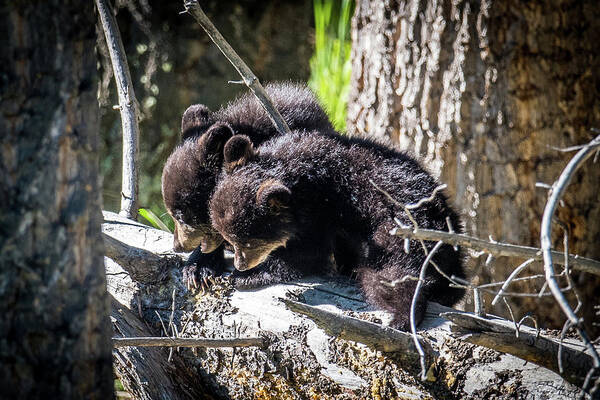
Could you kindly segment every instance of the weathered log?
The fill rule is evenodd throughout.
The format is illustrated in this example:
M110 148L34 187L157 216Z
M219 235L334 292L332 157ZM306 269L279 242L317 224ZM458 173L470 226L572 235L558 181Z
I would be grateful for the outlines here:
M180 273L172 264L162 280L149 284L133 281L121 266L107 259L107 275L109 289L125 308L129 308L139 315L148 328L147 332L133 335L175 336L185 338L243 338L263 336L268 339L267 347L179 349L180 362L172 365L172 374L196 375L195 388L218 398L246 398L261 397L284 398L392 398L405 396L443 398L483 398L493 393L498 398L513 398L515 393L527 397L573 398L579 389L551 371L513 356L465 342L465 328L456 333L457 325L439 316L440 312L457 312L430 302L425 320L418 329L429 357L427 381L418 380L420 368L417 355L404 354L415 351L411 340L396 340L406 335L381 326L390 320L390 316L383 311L374 311L365 303L353 282L342 278L309 278L296 282L271 286L252 291L234 291L225 279L218 278L206 293L196 295L186 292L181 282ZM170 234L136 224L122 224L124 220L117 216L105 214L104 232L127 245L145 249L163 257L174 257L170 250L172 239ZM483 329L469 331L472 337L488 333ZM126 320L114 321L114 326L117 331ZM398 348L380 347L387 340ZM494 348L492 331L486 344ZM503 342L499 340L497 349L506 350ZM120 373L121 379L136 379L131 376ZM361 330L366 327L373 330L367 335ZM116 354L130 348L117 348ZM396 351L385 352L370 347Z
M455 331L459 333L465 333L459 339L475 344L514 355L527 361L535 363L559 374L558 357L560 343L558 339L541 335L536 330L526 326L519 326L518 331L514 323L494 316L480 317L471 313L459 312L445 312L440 315L456 324ZM562 344L562 362L564 370L562 374L563 378L574 384L581 385L586 375L593 365L593 358L585 350L583 343L571 340L564 340Z
M167 399L171 400L195 398L200 399L208 398L198 386L194 375L190 373L188 369L180 367L173 368L181 365L182 362L177 355L168 362L169 350L164 348L130 347L120 347L113 350L114 367L126 390L136 399ZM151 335L151 331L140 318L113 298L111 306L111 318L116 337L147 336Z

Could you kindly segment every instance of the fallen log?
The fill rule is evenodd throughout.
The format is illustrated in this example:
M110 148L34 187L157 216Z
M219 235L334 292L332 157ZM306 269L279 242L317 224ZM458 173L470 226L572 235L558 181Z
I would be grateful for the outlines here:
M467 322L475 314L459 312L433 303L429 304L425 320L418 329L427 355L428 371L426 381L419 380L420 365L411 336L385 327L391 316L367 305L352 281L344 278L308 278L292 283L275 285L252 291L233 291L226 278L218 278L208 291L193 294L184 290L179 269L182 259L171 251L172 238L170 234L126 220L115 214L105 213L103 232L124 245L147 251L160 258L164 267L151 269L144 282L136 281L128 271L133 261L119 263L106 258L108 288L124 311L121 319L113 319L115 336L124 337L122 325L128 324L128 318L137 318L147 330L130 336L164 336L182 338L224 339L262 337L266 339L265 347L170 348L173 349L120 347L114 349L116 360L128 349L163 352L159 362L176 378L180 373L188 394L197 391L215 398L309 398L338 399L371 398L486 398L542 397L566 399L575 397L580 390L549 369L535 364L522 353L517 357L499 351L510 351L507 336L500 341L484 322L477 320L482 325L468 326ZM148 365L129 363L125 369L116 368L127 389L145 384L137 381ZM530 338L531 331L521 327L522 338ZM127 374L127 368L138 372ZM443 311L448 319L439 316Z

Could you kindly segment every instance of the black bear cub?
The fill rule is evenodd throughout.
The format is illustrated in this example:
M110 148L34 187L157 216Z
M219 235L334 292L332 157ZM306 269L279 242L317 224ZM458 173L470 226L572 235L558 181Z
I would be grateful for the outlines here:
M253 287L285 281L312 274L324 275L332 254L342 273L356 276L367 300L372 304L394 314L393 326L403 330L409 330L409 316L416 280L403 278L407 276L418 277L425 255L419 242L411 241L408 255L404 250L402 239L390 235L395 216L405 225L411 224L405 212L374 187L374 183L398 201L409 204L431 196L438 183L416 161L405 154L364 139L325 136L314 132L296 132L271 140L254 151L250 138L239 135L233 136L224 146L225 175L219 182L210 203L210 215L213 226L234 248L236 272L232 276L236 287ZM461 223L442 192L438 192L432 200L413 210L412 215L421 228L448 230L447 218L455 230L461 230ZM416 324L423 319L427 299L453 306L463 295L462 289L448 287L448 282L430 265L416 309ZM442 245L432 259L446 274L464 277L461 252L448 245ZM428 242L429 251L434 247Z
M248 92L214 113L202 104L191 105L183 114L181 130L182 142L169 157L163 169L162 182L162 192L165 206L175 222L174 247L176 251L191 251L196 249L183 271L185 284L195 286L197 277L203 278L212 273L220 273L224 266L222 239L219 233L211 227L208 212L208 203L222 168L223 145L234 133L247 135L256 146L279 134L267 114L254 96ZM322 132L333 132L333 128L313 93L305 85L289 83L276 83L267 85L265 89L291 129L316 129Z

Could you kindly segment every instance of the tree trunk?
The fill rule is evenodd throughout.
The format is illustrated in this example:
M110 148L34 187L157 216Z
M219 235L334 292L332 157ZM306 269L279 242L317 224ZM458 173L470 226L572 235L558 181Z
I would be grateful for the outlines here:
M353 45L353 73L347 126L350 132L390 137L404 148L417 154L428 168L448 184L451 196L462 211L467 231L475 236L539 247L540 223L548 190L536 187L536 182L552 184L572 155L549 147L566 147L588 142L594 135L589 128L600 126L600 18L600 3L593 0L584 1L556 0L544 3L412 0L405 3L363 0L358 2L352 25ZM589 161L579 172L568 190L557 216L569 231L569 252L596 259L600 259L600 206L599 195L600 169ZM509 299L517 312L517 319L530 310L541 321L555 327L561 326L564 317L551 297L513 298ZM598 278L581 272L575 276L584 304L582 315L589 326L599 320L596 313ZM501 258L487 267L480 265L472 270L477 284L504 280L521 260ZM511 290L536 293L542 288L543 279L512 286ZM562 230L555 224L555 248L562 248ZM542 272L538 263L528 270L531 274ZM492 311L507 315L506 310L497 308Z
M419 332L427 357L427 381L421 381L419 359L411 336L382 326L391 316L384 312L371 310L351 281L343 279L313 277L250 291L235 291L220 277L206 292L193 294L184 290L177 258L171 251L172 235L129 221L112 213L105 213L104 234L123 244L110 255L118 261L105 258L109 290L117 301L113 302L113 325L115 336L146 335L220 339L262 337L266 339L265 347L174 349L172 358L165 349L121 347L115 349L116 370L125 387L138 398L198 398L233 399L269 398L304 399L424 398L469 399L491 398L505 399L534 397L560 399L575 398L579 389L548 369L556 369L556 351L559 342L536 334L535 330L522 327L519 337L515 336L514 323L496 318L481 318L459 312L452 312L445 321L438 313L453 310L431 303ZM592 361L576 347L564 346L565 378L580 385ZM133 253L151 263L158 254L164 259L158 262L167 270L156 270L153 283L144 275L145 283L132 279L137 273L130 262ZM505 352L515 352L520 358L486 348L495 346Z
M113 395L109 308L104 271L102 267L102 244L100 236L100 188L98 182L98 107L96 99L95 14L92 2L50 0L42 2L4 2L0 7L0 133L2 140L0 161L0 338L0 398L111 399Z

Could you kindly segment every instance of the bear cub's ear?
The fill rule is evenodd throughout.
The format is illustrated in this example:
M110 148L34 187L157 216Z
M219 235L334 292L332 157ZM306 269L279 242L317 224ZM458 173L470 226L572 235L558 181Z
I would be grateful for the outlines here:
M226 172L229 173L239 166L245 165L249 159L251 159L254 153L253 145L248 136L242 135L236 135L227 141L224 148L224 164Z
M284 209L288 208L290 206L291 198L291 190L278 180L270 179L261 184L257 191L256 198L257 204L262 207L267 207L272 212L276 214L280 213Z
M198 139L199 157L208 165L220 168L223 161L223 150L226 142L234 135L231 127L227 123L218 122L211 126L209 130Z
M181 140L184 141L191 137L198 136L205 132L214 122L213 114L208 107L202 104L195 104L188 107L182 116L181 129Z

